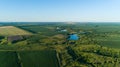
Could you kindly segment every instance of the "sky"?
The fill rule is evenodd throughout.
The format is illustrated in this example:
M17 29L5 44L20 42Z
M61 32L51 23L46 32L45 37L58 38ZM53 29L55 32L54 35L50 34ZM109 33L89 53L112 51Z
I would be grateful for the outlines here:
M0 22L120 22L120 0L0 0Z

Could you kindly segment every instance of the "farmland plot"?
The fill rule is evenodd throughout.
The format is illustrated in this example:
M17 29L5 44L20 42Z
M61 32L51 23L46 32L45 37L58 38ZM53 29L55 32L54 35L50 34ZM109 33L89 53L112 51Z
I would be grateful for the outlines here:
M31 35L31 33L21 29L13 26L1 26L0 29L0 35L5 36L20 35Z
M0 67L20 67L20 65L18 61L18 59L16 53L16 52L11 51L13 52L7 51L0 51Z
M22 63L24 67L59 67L58 64L56 55L55 51L51 51L45 50L43 51L25 51L19 52L20 54Z
M0 51L0 67L59 67L56 55L56 52L54 51L49 50L51 51L48 50L43 50L41 51Z
M103 37L99 38L101 37L94 38L98 41L96 42L99 42L99 45L108 47L113 48L118 48L119 50L120 46L120 39L119 35L117 36L109 36L105 38Z

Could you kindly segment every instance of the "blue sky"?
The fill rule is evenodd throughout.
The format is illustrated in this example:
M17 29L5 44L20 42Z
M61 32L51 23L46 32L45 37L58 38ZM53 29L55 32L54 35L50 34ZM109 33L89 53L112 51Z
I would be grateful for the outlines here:
M43 22L48 21L53 22L51 21L68 22L72 21L75 22L103 22L101 21L108 22L119 22L120 20L120 0L0 0L0 21L10 22L15 21L13 22L17 21L21 22L23 21L27 21L34 22L32 21L39 22Z

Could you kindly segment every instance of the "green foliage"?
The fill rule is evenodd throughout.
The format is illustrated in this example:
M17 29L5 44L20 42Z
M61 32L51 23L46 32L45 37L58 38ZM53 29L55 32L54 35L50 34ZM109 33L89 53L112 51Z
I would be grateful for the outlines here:
M4 38L4 36L0 36L0 40Z
M80 45L82 46L77 46L73 48L70 50L68 51L72 51L74 52L70 53L72 57L73 56L76 55L75 60L79 62L80 63L87 64L91 66L97 67L97 66L101 67L105 67L108 66L106 67L110 66L113 67L114 66L118 67L120 65L119 60L120 62L120 50L116 49L112 49L110 48L104 47L97 45Z
M8 44L7 37L3 38L5 39L2 39L0 44L3 45L7 45Z

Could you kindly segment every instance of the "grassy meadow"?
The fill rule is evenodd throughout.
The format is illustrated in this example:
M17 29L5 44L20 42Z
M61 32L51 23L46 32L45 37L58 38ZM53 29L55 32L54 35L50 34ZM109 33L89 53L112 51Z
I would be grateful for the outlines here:
M2 36L6 36L19 35L31 35L32 33L26 31L16 27L12 26L1 26L0 29L0 35Z

